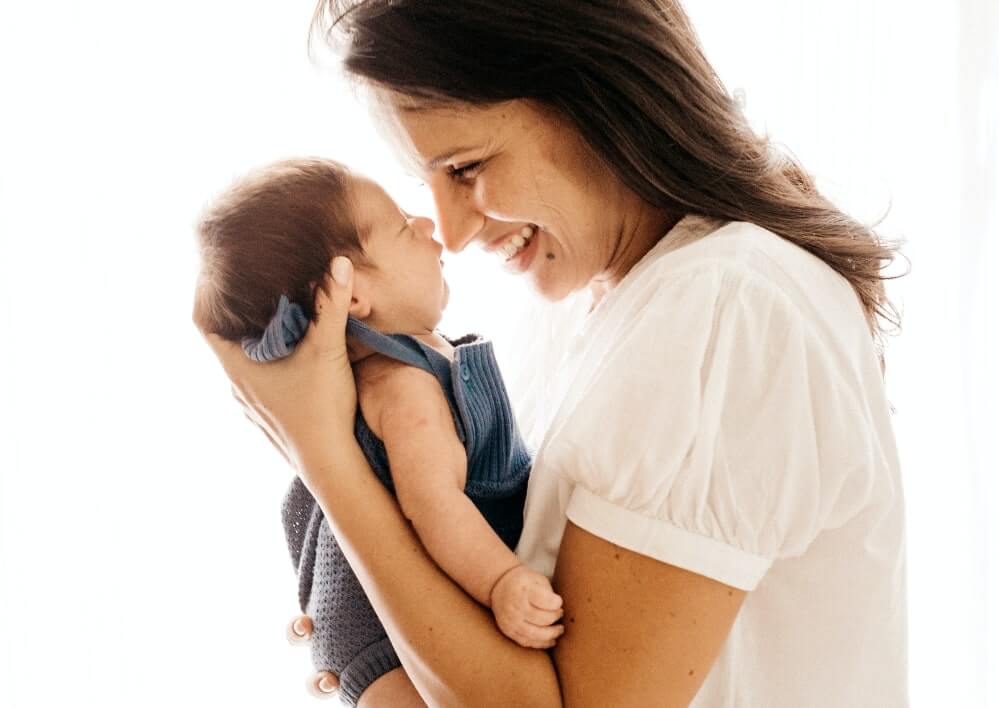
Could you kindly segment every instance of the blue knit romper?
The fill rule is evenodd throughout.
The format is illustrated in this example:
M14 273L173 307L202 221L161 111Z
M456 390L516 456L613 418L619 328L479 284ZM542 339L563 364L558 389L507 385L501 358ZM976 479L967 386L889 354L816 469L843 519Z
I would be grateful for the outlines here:
M431 373L438 380L448 400L458 435L467 453L466 493L509 549L515 548L522 529L524 504L531 459L515 423L507 393L498 368L491 343L472 335L451 342L455 349L453 361L411 336L382 334L351 318L348 322L347 333L383 355ZM299 578L299 599L301 610L312 618L314 628L311 642L313 663L317 670L328 670L340 677L340 699L353 706L374 679L402 665L314 498L296 476L283 501L282 518L290 553ZM385 448L358 411L355 423L355 435L375 474L390 491L394 491ZM286 323L283 339L292 346L308 325L302 323L288 335L289 315L280 311L276 317ZM258 354L257 360L277 358Z

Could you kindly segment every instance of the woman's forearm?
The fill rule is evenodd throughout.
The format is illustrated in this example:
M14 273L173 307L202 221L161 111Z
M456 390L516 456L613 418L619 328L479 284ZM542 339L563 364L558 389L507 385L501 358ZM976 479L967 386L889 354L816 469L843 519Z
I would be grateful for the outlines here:
M427 554L393 498L375 476L354 439L333 445L327 438L304 460L310 487L416 688L430 705L485 708L515 706L561 707L560 691L552 661L545 651L522 648L499 632L489 612L473 600L440 569Z

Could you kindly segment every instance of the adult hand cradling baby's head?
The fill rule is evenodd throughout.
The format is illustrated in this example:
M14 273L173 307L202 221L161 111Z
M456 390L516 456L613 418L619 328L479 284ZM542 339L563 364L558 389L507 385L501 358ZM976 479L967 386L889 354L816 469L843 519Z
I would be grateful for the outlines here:
M306 453L318 450L311 438L320 429L327 440L338 440L337 432L352 440L356 395L353 376L346 350L345 329L353 279L353 268L348 258L339 257L333 261L332 274L315 291L316 321L311 325L295 351L285 359L267 363L258 363L250 360L239 343L228 341L214 334L206 334L205 338L219 360L232 384L232 390L248 418L260 428L284 457L298 470L304 470L303 459Z

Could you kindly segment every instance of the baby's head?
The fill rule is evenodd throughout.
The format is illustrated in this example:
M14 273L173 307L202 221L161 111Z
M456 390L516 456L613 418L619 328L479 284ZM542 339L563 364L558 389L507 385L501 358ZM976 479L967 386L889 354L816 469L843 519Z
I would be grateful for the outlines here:
M314 320L314 291L327 275L333 258L346 255L355 265L354 289L350 313L378 331L418 334L434 330L449 297L440 262L442 246L432 238L434 225L431 219L407 216L377 184L328 159L293 159L259 168L237 182L210 206L196 228L202 264L196 290L194 321L203 332L216 334L231 341L260 337L275 313L282 293L301 307L310 321Z

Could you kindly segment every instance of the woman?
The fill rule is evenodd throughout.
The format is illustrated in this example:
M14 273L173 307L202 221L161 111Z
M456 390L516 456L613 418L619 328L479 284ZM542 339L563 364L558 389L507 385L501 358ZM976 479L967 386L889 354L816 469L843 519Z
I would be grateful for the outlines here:
M807 174L755 135L708 65L682 9L672 0L602 0L559 2L384 0L321 3L316 20L331 40L344 41L345 69L367 86L400 149L434 192L444 245L457 252L474 242L497 254L551 301L589 289L594 305L556 372L557 410L534 463L518 556L551 578L564 600L564 634L550 654L506 641L484 610L433 565L352 439L356 397L343 343L352 269L341 259L316 299L321 318L293 357L265 367L248 361L239 349L209 336L246 411L294 465L323 509L406 668L384 676L362 696L360 705L531 706L898 706L906 703L903 507L898 467L878 357L879 318L892 320L880 275L894 251L818 194ZM537 231L524 249L514 239L525 225Z

